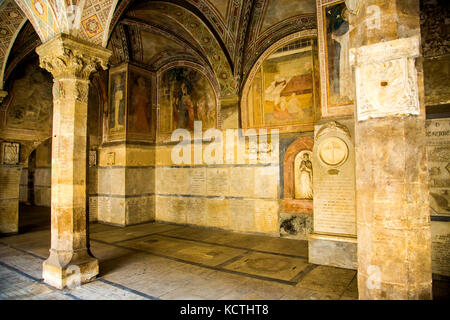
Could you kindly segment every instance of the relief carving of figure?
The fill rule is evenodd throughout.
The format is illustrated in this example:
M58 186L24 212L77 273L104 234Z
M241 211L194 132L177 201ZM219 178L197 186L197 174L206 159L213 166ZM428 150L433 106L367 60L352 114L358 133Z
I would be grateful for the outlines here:
M295 172L295 199L313 199L313 189L312 176L313 174L312 163L310 159L310 154L306 152L301 153L296 157L301 157L295 161L296 165ZM300 162L300 164L297 163Z

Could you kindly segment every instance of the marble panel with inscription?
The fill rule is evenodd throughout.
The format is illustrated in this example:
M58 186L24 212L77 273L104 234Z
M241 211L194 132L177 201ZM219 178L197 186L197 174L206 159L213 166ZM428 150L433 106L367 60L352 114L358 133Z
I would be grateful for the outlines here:
M207 168L206 172L207 178L207 195L216 196L228 196L230 191L230 168Z
M189 181L188 185L189 189L189 194L198 195L205 195L206 193L206 168L190 168L192 169L188 169L189 175Z
M207 225L212 227L228 229L229 227L229 202L230 200L222 198L215 198L213 199L207 199Z
M450 216L450 119L432 119L426 121L427 147L427 153L429 176L430 200L430 205L431 215Z
M270 200L259 200L255 202L255 231L259 232L270 233L277 233L279 229L279 214L278 216L279 208L278 201Z
M275 199L278 197L279 183L279 166L273 166L256 167L254 173L254 194L256 198L266 198Z
M184 197L168 196L156 196L156 207L157 207L155 220L160 221L170 222L184 224L186 223L186 215L188 198Z
M232 230L243 231L255 231L255 219L254 215L255 207L255 200L246 199L244 200L230 200L229 204L230 220L230 227Z
M432 221L431 224L432 246L432 269L433 273L450 277L450 223L447 221Z
M187 223L189 224L201 226L206 226L207 224L206 207L207 198L197 197L193 197L191 198L187 198Z
M356 228L355 191L355 170L354 149L352 139L349 128L352 128L352 120L338 122L330 122L316 126L313 159L314 212L314 233L332 234L356 236Z
M254 173L254 167L234 167L230 169L230 196L239 197L254 197L254 190L255 180Z

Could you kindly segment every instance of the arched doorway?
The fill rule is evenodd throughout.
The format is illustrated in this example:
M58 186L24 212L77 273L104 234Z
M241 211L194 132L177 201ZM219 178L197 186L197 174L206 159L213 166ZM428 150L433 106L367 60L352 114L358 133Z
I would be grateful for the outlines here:
M51 137L38 145L30 154L24 164L21 175L19 190L19 233L24 233L32 231L46 229L50 228L51 185Z

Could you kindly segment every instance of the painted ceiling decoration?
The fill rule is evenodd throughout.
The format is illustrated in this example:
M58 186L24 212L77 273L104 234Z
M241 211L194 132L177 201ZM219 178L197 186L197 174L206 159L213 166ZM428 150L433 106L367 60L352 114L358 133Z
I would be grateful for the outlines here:
M18 34L14 43L10 51L8 58L5 63L5 70L4 74L5 84L8 79L13 72L15 68L23 59L27 57L31 54L35 54L34 49L41 44L41 42L32 25L28 20L26 22Z
M251 68L261 55L266 50L274 43L290 34L303 30L316 28L316 17L315 0L255 0L254 8L251 16L248 37L245 43L245 51L243 60L241 88L243 86Z
M62 33L66 33L98 45L106 46L109 27L114 10L118 0L15 0L18 5L33 25L42 42L47 41L57 34Z
M13 42L27 18L43 43L62 31L95 44L110 48L113 52L112 64L116 64L125 61L130 61L151 70L156 70L167 63L178 60L184 60L200 62L212 71L218 80L222 97L234 96L239 93L252 66L263 52L273 43L292 33L316 27L315 10L315 0L138 0L2 0L0 4L0 63L3 77L6 71L6 61ZM14 66L13 58L7 68Z
M172 31L168 28L150 24L136 19L124 18L126 19L121 20L121 24L133 27L138 27L135 29L142 29L143 34L148 33L154 34L155 41L144 41L143 45L148 47L148 49L143 48L142 53L141 51L142 56L145 51L157 51L158 47L162 47L166 40L170 40L169 43L173 41L173 45L168 44L168 49L178 49L183 48L189 53L198 57L206 63L208 63L207 59L203 54L201 47L195 43L194 39L192 37L192 41L189 41L178 34ZM141 61L151 66L152 63L145 61L141 56Z
M131 44L132 56L137 58L136 62L142 62L145 49L143 38L152 26L152 33L156 34L156 29L160 29L166 33L166 35L172 34L172 36L167 38L166 47L175 41L174 37L178 37L177 42L183 41L185 50L184 55L188 53L195 57L198 56L212 68L218 79L221 90L221 96L225 97L235 95L236 85L233 73L228 58L221 45L213 33L202 20L190 11L183 7L172 3L160 1L149 1L145 2L138 2L127 11L119 22L119 24L126 24L131 27L129 29L129 37ZM137 27L140 33L135 33Z
M21 28L26 21L27 20L24 14L16 4L13 0L5 0L0 3L0 73L0 91L3 87L4 77L6 66L7 58L14 42Z

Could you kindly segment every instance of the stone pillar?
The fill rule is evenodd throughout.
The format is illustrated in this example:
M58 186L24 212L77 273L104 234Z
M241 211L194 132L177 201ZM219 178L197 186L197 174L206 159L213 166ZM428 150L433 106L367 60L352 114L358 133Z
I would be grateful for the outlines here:
M155 217L155 184L155 150L153 144L155 140L156 128L156 74L127 62L109 69L109 90L112 100L109 112L104 143L99 147L97 206L98 222L122 227L152 221ZM151 121L147 122L147 129L137 126L137 116L135 112L139 107L133 97L140 92L136 91L142 84L147 95L146 116L151 112ZM138 85L137 80L144 81Z
M87 129L87 112L89 77L98 65L106 69L106 65L111 53L105 49L76 39L67 35L61 34L40 46L36 50L40 57L40 66L52 73L54 78L53 95L53 120L51 202L51 243L50 256L43 264L43 277L45 282L60 289L74 283L83 283L95 278L98 273L98 261L90 253L87 248L86 203L86 157Z
M425 142L425 115L422 64L420 46L419 0L361 0L359 9L349 19L354 29L351 33L352 48L350 52L350 62L354 65L356 90L355 126L357 232L358 242L358 286L360 299L430 299L432 279L431 266L431 242Z

